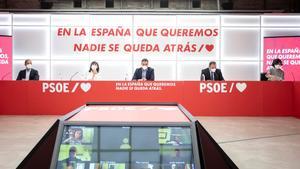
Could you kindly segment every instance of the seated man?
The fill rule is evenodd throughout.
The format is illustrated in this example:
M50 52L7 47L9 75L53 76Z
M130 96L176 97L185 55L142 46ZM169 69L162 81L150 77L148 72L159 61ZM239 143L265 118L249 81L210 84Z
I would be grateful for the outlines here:
M38 71L32 68L32 61L30 59L26 59L25 61L25 65L26 69L20 71L18 75L16 80L39 80L39 76Z
M60 169L71 169L82 168L80 167L84 168L84 164L82 160L78 158L77 157L77 148L75 146L71 146L69 150L69 154L68 158L65 159L59 162L58 167Z
M208 68L202 70L201 75L201 80L205 80L218 81L223 81L224 79L222 75L222 74L221 70L216 68L216 62L212 61L211 61Z
M154 69L150 67L148 67L148 59L144 59L146 58L142 59L141 64L142 66L141 67L136 69L133 77L132 80L136 80L141 81L152 80L152 82L155 78L154 77Z

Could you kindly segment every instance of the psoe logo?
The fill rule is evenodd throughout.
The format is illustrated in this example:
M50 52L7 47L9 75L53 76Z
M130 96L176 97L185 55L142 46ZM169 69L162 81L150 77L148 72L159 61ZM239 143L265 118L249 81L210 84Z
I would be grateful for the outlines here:
M247 83L243 82L236 82L238 83L232 82L219 82L221 83L215 82L209 82L203 83L204 82L200 83L200 93L231 93L235 91L239 91L237 92L242 93L246 90L247 86Z
M92 88L91 83L85 82L70 83L66 82L46 82L42 83L42 92L45 93L47 92L52 93L73 93L79 90L81 90L86 93L87 92Z

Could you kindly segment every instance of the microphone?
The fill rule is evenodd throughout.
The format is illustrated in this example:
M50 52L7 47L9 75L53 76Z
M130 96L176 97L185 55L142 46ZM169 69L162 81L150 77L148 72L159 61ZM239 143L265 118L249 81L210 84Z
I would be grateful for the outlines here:
M70 78L70 81L72 81L73 77L77 75L79 72L75 72Z
M58 74L58 79L62 81L63 77L62 79L62 73L60 71Z
M6 73L6 74L2 76L1 80L5 80L3 79L12 73L10 72Z
M205 81L205 75L203 74L201 74L201 81Z
M127 72L125 76L125 81L130 81L129 74Z

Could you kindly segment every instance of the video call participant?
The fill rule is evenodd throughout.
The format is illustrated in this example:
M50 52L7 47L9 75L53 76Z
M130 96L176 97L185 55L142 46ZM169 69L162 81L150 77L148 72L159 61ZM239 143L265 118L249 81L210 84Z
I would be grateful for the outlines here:
M148 63L149 63L148 59L144 58L145 59L142 59L141 63L141 67L136 69L134 74L132 80L144 81L148 80L153 81L155 80L154 69L150 67L148 67Z
M99 65L96 61L93 61L90 65L89 72L87 76L87 80L100 80Z
M224 80L221 70L216 68L216 63L215 61L211 61L208 68L202 70L201 75L201 80L212 81L222 81Z
M63 143L74 144L80 144L82 143L83 135L83 130L80 128L72 128L74 129L70 129L69 132L69 136L65 141L64 139Z
M179 146L179 145L183 144L179 136L175 136L174 139L168 142L167 143L167 144L171 144L175 146Z
M25 67L27 67L23 70L22 70L19 72L16 80L39 80L39 76L38 71L32 68L32 60L28 59L26 59L25 62Z
M189 168L189 164L186 161L182 155L180 150L179 149L175 149L172 153L168 160L169 161L169 165L164 168L169 169L187 169Z
M281 60L279 59L274 59L272 63L272 65L269 69L266 74L266 78L267 77L269 81L283 81L284 79L284 71L282 70L282 66L283 64Z
M83 163L81 159L80 161L80 159L76 157L77 153L77 151L76 147L72 146L71 148L70 146L69 152L69 156L68 158L63 160L64 161L61 161L59 169L75 169L77 168L77 164L79 163Z

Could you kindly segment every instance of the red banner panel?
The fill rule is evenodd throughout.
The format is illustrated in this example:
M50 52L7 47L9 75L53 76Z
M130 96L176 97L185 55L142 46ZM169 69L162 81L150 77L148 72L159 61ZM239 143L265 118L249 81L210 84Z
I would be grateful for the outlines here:
M142 82L132 81L104 81L100 82L78 81L0 81L0 91L2 96L0 99L1 107L0 112L3 116L4 114L25 115L63 115L88 102L176 102L181 104L186 108L195 116L293 116L298 110L298 118L300 109L299 105L300 87L299 83L289 82L235 82L231 81L223 82L169 81Z
M0 80L12 80L12 44L12 37L10 36L0 36Z

